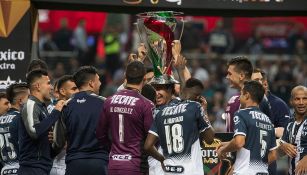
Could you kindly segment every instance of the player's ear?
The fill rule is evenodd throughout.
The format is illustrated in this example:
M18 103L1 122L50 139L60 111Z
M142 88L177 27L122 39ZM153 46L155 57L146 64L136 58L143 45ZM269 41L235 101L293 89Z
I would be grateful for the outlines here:
M63 95L65 94L65 92L63 88L60 88L59 91L60 94Z
M245 79L245 75L244 72L240 72L239 77L240 81L244 80Z
M93 80L89 80L88 84L90 88L94 88L94 81Z

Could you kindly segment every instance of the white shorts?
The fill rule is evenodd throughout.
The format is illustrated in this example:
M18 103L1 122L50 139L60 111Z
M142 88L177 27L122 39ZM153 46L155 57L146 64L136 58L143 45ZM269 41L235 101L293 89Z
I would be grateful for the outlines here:
M14 164L10 164L4 165L4 166L1 171L1 175L17 175L17 174L19 167L19 163L12 163Z
M64 167L52 167L51 172L50 170L50 175L65 175L66 168Z
M165 173L162 168L161 165L161 163L157 160L150 156L148 157L149 171L149 175L164 175ZM162 154L163 151L161 147L159 147L158 150L158 152Z

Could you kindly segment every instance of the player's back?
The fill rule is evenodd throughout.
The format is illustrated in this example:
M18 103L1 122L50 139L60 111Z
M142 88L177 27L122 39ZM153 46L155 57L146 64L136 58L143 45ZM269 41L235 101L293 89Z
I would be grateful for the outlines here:
M103 105L103 99L100 97L89 91L84 91L76 94L71 98L67 105L63 110L63 120L66 128L67 136L67 150L66 163L72 160L85 159L106 159L107 151L100 148L100 146L96 137L96 128Z
M245 144L237 153L236 161L234 165L234 173L242 175L255 175L258 173L268 173L268 154L276 145L275 133L274 128L268 116L261 112L258 107L252 107L250 108L243 109L235 113L234 121L235 127L235 135L245 135Z
M200 144L199 137L199 133L205 130L211 126L203 120L204 114L201 106L199 103L191 101L182 101L164 106L160 108L155 111L155 117L154 124L149 132L159 137L160 144L163 150L163 154L166 159L163 163L166 165L167 173L165 174L173 174L198 175L204 175L202 161Z
M18 163L18 125L18 120L20 120L21 116L20 112L15 109L11 108L7 113L1 116L0 117L0 137L1 157L1 161L4 165L4 166Z
M143 149L143 145L147 135L147 133L152 123L153 118L152 116L154 105L137 91L125 89L118 92L114 95L108 98L105 102L104 107L105 111L104 111L108 121L108 126L110 127L112 138L112 145L110 153L109 169L117 170L118 169L123 170L127 170L131 171L140 172L147 171L144 169L148 169L147 158L144 154Z

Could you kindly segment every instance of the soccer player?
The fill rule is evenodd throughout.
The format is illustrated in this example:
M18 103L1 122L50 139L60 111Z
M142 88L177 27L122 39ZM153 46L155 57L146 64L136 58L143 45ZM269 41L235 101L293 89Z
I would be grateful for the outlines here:
M240 92L243 86L244 82L250 80L252 75L253 69L252 63L245 57L239 56L230 60L228 64L228 67L226 79L229 81L230 87L236 89ZM227 132L234 132L234 122L233 124L234 113L240 109L240 94L237 94L230 98L227 105L225 112L222 117L226 119L226 122ZM271 111L270 106L268 102L264 97L263 99L259 105L260 110L265 113L268 117L271 117Z
M294 109L293 117L295 121L289 123L284 131L281 141L279 149L289 156L288 162L289 168L288 175L302 175L307 173L307 120L306 116L307 112L307 88L303 86L297 86L292 89L291 95L290 102Z
M234 165L234 174L239 175L249 175L268 174L268 164L276 159L276 142L274 128L268 116L261 112L259 108L259 103L261 102L264 95L264 89L260 83L256 81L246 81L243 86L240 97L241 109L235 113L234 121L235 127L234 126L235 131L233 139L229 142L224 142L217 150L217 154L221 159L225 158L225 154L228 152L236 152L236 159Z
M175 103L169 103L156 109L154 113L154 122L148 134L145 144L145 149L148 153L151 156L159 161L164 169L166 175L171 174L198 175L204 175L200 143L199 138L206 141L210 145L213 141L214 133L211 128L211 125L204 120L205 116L204 110L200 103L188 100L183 100ZM159 139L163 151L163 155L157 151L155 145ZM183 91L182 99L188 97L191 89L184 88Z
M50 172L52 165L52 151L51 146L48 139L48 132L53 124L58 120L61 111L65 101L59 101L55 107L51 114L48 114L47 108L45 102L50 101L51 95L51 86L49 78L47 72L43 70L32 70L27 76L27 83L29 87L30 91L30 96L22 110L22 121L19 122L18 131L19 150L20 156L19 162L20 166L18 173L20 175L46 175Z
M4 114L9 110L10 106L10 104L7 98L5 93L1 92L0 93L0 116Z
M106 100L97 130L97 136L101 143L105 143L108 139L108 132L109 130L112 138L112 144L109 159L109 164L108 171L110 175L142 175L148 173L147 157L144 153L143 149L143 145L146 138L146 134L151 126L153 119L153 112L154 104L143 96L141 95L141 91L145 83L145 78L146 70L143 63L138 61L134 61L129 63L126 69L126 74L125 72L127 83L125 89L118 92Z
M54 89L58 95L58 99L56 100L62 100L66 101L74 94L78 92L78 89L75 83L72 75L65 75L63 76L57 80L56 85L54 88ZM64 148L55 158L53 164L53 166L51 170L50 175L64 175L65 173L66 166L65 162L65 158L66 152Z
M271 107L271 120L273 125L274 125L276 137L279 138L282 136L284 129L287 125L289 123L290 117L290 110L286 103L281 99L270 92L267 79L266 74L263 70L259 69L254 69L252 76L252 80L255 80L262 84L265 90L265 99L266 97Z
M6 114L0 117L0 131L1 129L0 135L1 157L1 162L4 166L1 171L1 175L16 175L19 167L18 159L19 155L18 149L18 122L21 117L20 111L23 104L25 104L28 98L29 94L29 90L27 84L23 83L17 83L9 86L6 90L7 97L11 105L11 107Z
M96 68L89 66L85 66L80 68L74 75L74 81L79 90L79 92L73 95L68 101L63 110L63 114L60 120L62 122L57 122L55 129L55 146L62 149L63 149L67 141L66 156L66 175L83 175L87 174L96 175L106 175L106 170L108 159L108 150L101 148L96 137L96 128L105 98L98 96L101 83ZM60 87L59 85L59 91L62 91Z

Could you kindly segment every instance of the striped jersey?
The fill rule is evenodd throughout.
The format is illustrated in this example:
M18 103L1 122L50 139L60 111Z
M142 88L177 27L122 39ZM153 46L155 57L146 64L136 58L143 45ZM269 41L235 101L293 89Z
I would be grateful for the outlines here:
M299 123L296 121L291 122L289 123L284 131L282 138L283 141L291 144L296 146L297 148L297 153L298 153L296 157L288 159L289 163L289 175L293 175L295 174L294 172L296 164L306 155L307 155L307 117L305 117L305 119L300 123Z

